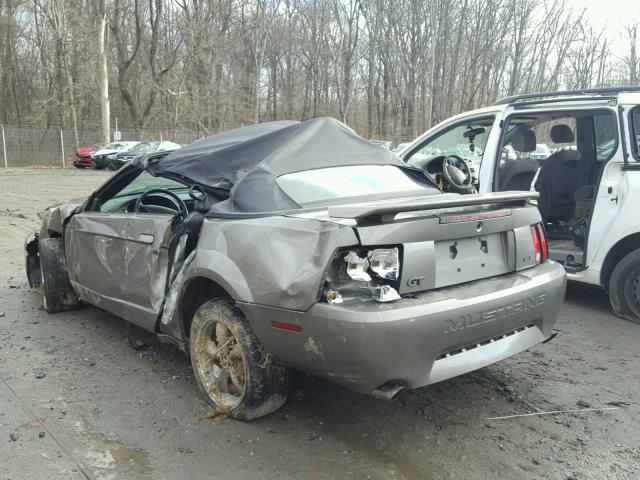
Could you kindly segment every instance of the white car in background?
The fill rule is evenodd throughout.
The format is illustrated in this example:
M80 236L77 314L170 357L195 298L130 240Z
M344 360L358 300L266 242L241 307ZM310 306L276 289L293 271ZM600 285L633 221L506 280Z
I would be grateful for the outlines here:
M115 159L117 154L131 149L141 142L136 141L122 141L108 144L91 154L93 169L103 169L107 167L110 161Z

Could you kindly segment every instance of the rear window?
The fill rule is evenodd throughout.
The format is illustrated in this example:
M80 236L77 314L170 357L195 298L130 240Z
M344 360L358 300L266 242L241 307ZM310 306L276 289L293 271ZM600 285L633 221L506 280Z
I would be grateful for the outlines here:
M362 165L358 166L344 166L310 170L283 175L277 178L277 183L283 191L299 204L304 204L327 201L343 198L376 195L397 194L402 195L412 192L418 192L433 193L438 190L426 181L422 182L418 179L414 179L401 169L391 165Z

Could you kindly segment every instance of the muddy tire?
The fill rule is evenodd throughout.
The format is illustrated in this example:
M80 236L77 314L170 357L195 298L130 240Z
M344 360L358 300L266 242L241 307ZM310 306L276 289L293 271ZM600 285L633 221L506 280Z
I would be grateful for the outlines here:
M640 323L640 248L628 254L620 260L614 269L611 277L608 289L611 304L616 315L633 322Z
M39 242L40 271L42 276L41 285L43 296L43 304L46 311L52 313L72 309L78 307L79 301L70 283L66 268L62 240L61 238L47 238Z
M275 411L285 403L290 387L290 370L276 362L263 348L243 314L229 299L216 299L203 304L195 314L191 325L189 347L191 361L197 383L208 402L214 406L217 411L239 420L248 421L261 417Z
M38 249L38 241L36 235L33 240L26 245L25 265L27 280L30 288L37 289L41 288L42 277L40 261Z

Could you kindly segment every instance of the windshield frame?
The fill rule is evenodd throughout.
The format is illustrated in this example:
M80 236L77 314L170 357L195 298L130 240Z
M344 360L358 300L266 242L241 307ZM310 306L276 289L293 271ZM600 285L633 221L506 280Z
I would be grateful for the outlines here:
M480 122L492 122L489 127L489 136L494 128L499 112L486 112L481 115L473 116L466 116L462 118L453 118L442 128L435 130L429 135L424 138L418 143L402 154L402 160L409 166L415 168L420 168L410 163L411 158L429 144L435 141L439 138L453 130L467 124L472 124ZM487 135L487 142L484 147L481 158L481 162L485 160L486 147L488 143L489 137ZM436 159L437 155L432 157Z

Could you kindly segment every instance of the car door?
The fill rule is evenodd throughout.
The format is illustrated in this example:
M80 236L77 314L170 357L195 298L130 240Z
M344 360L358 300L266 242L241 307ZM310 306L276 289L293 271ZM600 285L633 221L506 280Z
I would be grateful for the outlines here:
M638 224L636 211L637 207L637 200L631 194L631 188L629 184L628 169L625 165L625 156L629 164L637 154L638 142L634 140L635 135L632 114L634 110L634 105L620 105L617 110L616 123L625 127L616 133L619 138L619 144L612 156L603 167L599 177L599 181L595 188L595 202L588 236L586 265L600 265L615 242L634 232ZM600 147L596 149L600 156Z
M164 299L168 263L168 251L173 214L133 213L118 211L94 211L86 209L71 218L65 230L65 253L71 282L82 299L146 329L153 330Z

